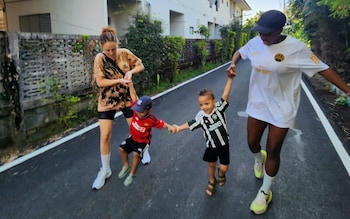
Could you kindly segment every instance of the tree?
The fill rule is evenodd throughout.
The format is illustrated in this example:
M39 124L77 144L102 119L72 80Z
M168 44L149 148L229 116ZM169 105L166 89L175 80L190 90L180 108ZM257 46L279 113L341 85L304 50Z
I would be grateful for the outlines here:
M165 36L164 39L164 53L166 54L166 58L170 63L171 67L170 82L173 82L175 75L178 70L178 65L179 59L181 55L182 50L185 43L185 39L184 38L180 36L176 37L169 36Z
M151 82L153 77L157 74L159 69L162 64L163 58L163 52L164 44L163 39L161 35L162 31L161 26L161 22L157 20L151 20L149 16L141 14L136 14L134 18L134 23L130 26L126 35L127 41L127 48L131 51L141 59L145 67L144 72L133 77L134 83L139 85L142 91L146 83Z
M204 25L201 25L197 28L199 29L195 31L195 33L199 33L200 35L206 39L208 39L210 35L209 29Z
M350 3L350 1L348 0L321 0L318 2L318 6L319 5L327 6L330 10L331 12L331 16L333 16L335 18L344 19L349 17Z
M332 9L327 6L329 5L320 4L313 0L293 0L288 8L297 9L292 11L295 16L299 13L304 25L304 31L310 42L311 50L333 68L348 82L350 81L350 75L348 69L350 69L350 58L348 41L349 43L349 26L347 25L350 21L348 16L341 19L332 16Z

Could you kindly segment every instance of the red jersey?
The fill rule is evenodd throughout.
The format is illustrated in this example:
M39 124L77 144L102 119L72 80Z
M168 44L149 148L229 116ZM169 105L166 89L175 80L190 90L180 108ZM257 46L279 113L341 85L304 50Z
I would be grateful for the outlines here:
M151 143L152 133L152 127L156 128L161 129L164 127L165 122L155 117L154 115L150 114L145 118L140 118L138 117L136 112L134 110L132 120L130 127L130 133L132 137L133 140L139 143L145 143L149 144Z

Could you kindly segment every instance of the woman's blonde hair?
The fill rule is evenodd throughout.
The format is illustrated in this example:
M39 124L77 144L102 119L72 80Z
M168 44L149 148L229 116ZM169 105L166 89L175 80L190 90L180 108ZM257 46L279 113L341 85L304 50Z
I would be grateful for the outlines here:
M102 45L107 42L114 42L118 43L117 33L115 29L111 27L108 26L103 28L101 33L99 37L99 40Z

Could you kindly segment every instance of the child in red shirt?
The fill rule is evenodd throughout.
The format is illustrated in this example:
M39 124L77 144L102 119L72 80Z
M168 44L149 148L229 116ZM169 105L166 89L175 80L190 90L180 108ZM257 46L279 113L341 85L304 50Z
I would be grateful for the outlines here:
M118 175L119 178L123 178L130 170L130 173L124 182L124 185L127 186L131 185L137 169L140 162L143 156L144 151L148 148L151 142L152 136L152 128L156 128L160 129L164 128L168 128L169 132L174 132L175 128L151 114L152 102L151 98L148 96L143 96L138 99L137 94L131 82L130 85L130 94L133 101L131 108L133 111L133 115L130 127L130 136L126 140L122 142L119 148L120 154L123 161L123 166L121 170ZM130 168L128 156L132 151L133 157L132 164Z

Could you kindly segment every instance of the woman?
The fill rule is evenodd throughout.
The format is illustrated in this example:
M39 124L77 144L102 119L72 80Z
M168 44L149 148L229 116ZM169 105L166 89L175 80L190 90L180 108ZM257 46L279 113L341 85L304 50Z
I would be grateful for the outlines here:
M259 32L260 36L254 38L236 52L234 53L231 64L227 70L227 74L236 74L235 66L240 59L250 59L252 67L247 108L248 117L247 122L248 145L255 158L254 172L257 178L263 178L263 183L250 207L251 211L257 214L261 214L265 212L272 199L272 193L270 189L272 182L278 171L280 163L280 154L283 143L289 129L294 125L295 119L299 105L300 95L300 85L302 73L310 77L318 72L326 79L337 86L350 96L350 88L341 78L338 74L327 65L318 59L306 45L300 41L289 36L281 34L286 21L286 17L282 12L275 10L271 10L262 14L253 30ZM261 149L260 141L266 128L268 128L266 147L266 151Z
M110 27L105 27L100 35L99 40L103 51L96 55L94 62L94 77L99 88L98 107L98 113L100 132L100 151L102 167L93 183L92 188L97 190L103 187L107 178L109 178L112 174L110 166L111 143L113 122L115 114L118 110L121 110L128 124L130 124L133 113L130 107L132 101L130 95L128 85L132 78L132 75L145 70L141 60L128 50L123 48L118 48L118 40L116 34L116 30Z

